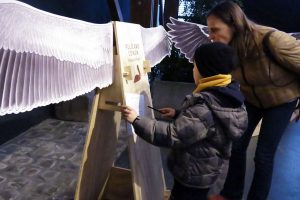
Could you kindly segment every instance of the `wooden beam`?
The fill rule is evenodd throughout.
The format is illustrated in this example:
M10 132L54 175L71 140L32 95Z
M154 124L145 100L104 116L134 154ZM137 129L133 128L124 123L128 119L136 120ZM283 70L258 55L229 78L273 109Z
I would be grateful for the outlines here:
M153 19L152 23L154 27L157 26L158 14L158 10L159 2L158 1L160 0L154 0L153 7L153 14L152 21Z
M166 23L170 22L169 18L171 17L176 18L178 18L178 12L179 4L179 0L175 0L169 1L166 0L165 2L164 9L164 26L166 29Z
M116 23L116 38L118 51L119 53L121 69L121 73L122 75L126 66L132 66L134 77L138 76L139 77L138 81L122 79L123 92L126 105L132 105L132 98L138 98L139 103L138 104L139 110L143 110L143 116L154 118L153 110L147 108L147 105L152 105L152 103L148 77L143 68L143 62L145 59L142 47L141 31L139 26L134 24L120 23ZM161 200L164 198L165 184L159 148L152 145L140 138L128 128L128 146L129 158L132 175L134 199L137 200ZM130 56L129 51L134 51L136 52L134 56ZM130 46L133 48L128 48L128 44L135 44ZM144 156L146 152L147 156Z
M107 92L97 89L91 113L88 132L86 138L85 146L83 152L83 156L81 164L79 178L77 183L77 187L75 195L75 200L96 200L101 192L105 188L110 172L112 166L115 159L114 154L115 156L117 145L118 136L120 125L121 117L121 113L112 111L104 110L99 110L98 107L99 99L104 98L106 93ZM109 87L103 89L109 90Z
M105 200L134 200L132 178L131 170L118 167L112 167L106 189L105 189L103 197L100 199Z
M134 0L136 1L131 1L131 22L134 23L139 24L144 27L147 28L152 27L153 18L153 14L154 0Z
M122 13L120 7L118 0L107 0L109 7L111 16L111 20L114 21L124 21Z
M163 25L164 27L164 13L162 0L159 0L159 21L160 25Z

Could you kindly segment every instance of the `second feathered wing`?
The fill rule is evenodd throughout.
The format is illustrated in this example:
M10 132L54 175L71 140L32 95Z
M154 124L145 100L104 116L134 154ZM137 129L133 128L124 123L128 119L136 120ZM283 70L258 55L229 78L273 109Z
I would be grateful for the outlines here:
M297 39L298 40L300 40L300 32L296 32L294 33L290 33L290 35L291 35Z
M175 45L175 47L179 49L185 56L191 63L196 48L203 44L211 42L208 37L208 34L207 27L203 25L189 22L180 21L171 17L170 20L172 22L167 24L167 25L169 29L168 34L171 40Z
M171 51L171 42L168 37L166 30L161 26L157 26L159 27L149 28L145 28L141 27L141 31L144 50L145 55L145 59L150 61L150 63L151 67L152 67L161 62L161 61L165 56L170 55Z
M170 29L168 32L170 39L174 44L174 46L180 50L191 63L195 51L197 47L203 44L211 42L208 37L208 30L207 26L206 26L199 24L188 22L178 20L171 17L170 18L171 23L166 24ZM296 33L291 33L289 34L293 36L299 40L300 38L300 33L298 32Z

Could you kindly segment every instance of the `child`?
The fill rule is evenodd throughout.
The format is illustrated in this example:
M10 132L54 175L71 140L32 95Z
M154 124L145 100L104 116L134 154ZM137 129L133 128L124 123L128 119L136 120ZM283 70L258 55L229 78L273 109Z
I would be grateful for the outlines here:
M193 77L197 86L194 93L185 97L181 110L176 112L173 108L164 108L160 109L164 116L175 118L171 123L139 117L133 109L127 106L122 106L122 114L125 119L132 124L137 135L153 145L171 148L170 154L168 158L168 167L174 177L174 185L171 192L170 200L206 200L209 189L216 181L221 173L224 161L229 159L231 150L232 141L240 137L247 127L247 114L243 103L244 99L236 82L232 81L230 73L238 66L237 57L235 50L229 46L218 42L202 45L195 50L194 60Z

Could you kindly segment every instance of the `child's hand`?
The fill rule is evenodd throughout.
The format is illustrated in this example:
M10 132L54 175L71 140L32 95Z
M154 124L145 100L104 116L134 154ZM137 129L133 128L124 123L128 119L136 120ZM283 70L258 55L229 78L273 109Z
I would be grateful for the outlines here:
M122 106L121 109L122 114L123 118L129 122L129 123L133 123L133 122L136 118L138 116L135 110L128 106Z
M173 118L175 116L176 110L172 108L166 107L168 108L162 108L158 110L161 111L163 117Z

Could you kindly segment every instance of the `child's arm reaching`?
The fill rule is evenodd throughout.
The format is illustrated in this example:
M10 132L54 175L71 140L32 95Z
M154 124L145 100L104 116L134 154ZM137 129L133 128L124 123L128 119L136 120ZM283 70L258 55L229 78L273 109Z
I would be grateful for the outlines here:
M125 120L132 124L136 119L138 116L138 115L135 110L128 106L122 106L121 109L122 115Z
M164 147L170 147L177 139L170 134L171 129L169 128L170 124L165 122L160 122L153 119L143 117L139 117L135 110L133 108L126 106L122 106L121 109L122 114L123 118L134 126L135 132L135 133L148 142L154 145Z
M121 110L123 118L131 123L134 127L135 133L148 142L154 145L164 147L183 146L190 145L203 139L206 137L208 129L207 124L200 120L198 115L193 115L190 111L180 114L174 122L156 121L158 120L138 116L135 110L127 106L123 106ZM207 107L204 107L201 105L198 111L202 114L202 108L204 113L208 112L207 111Z

